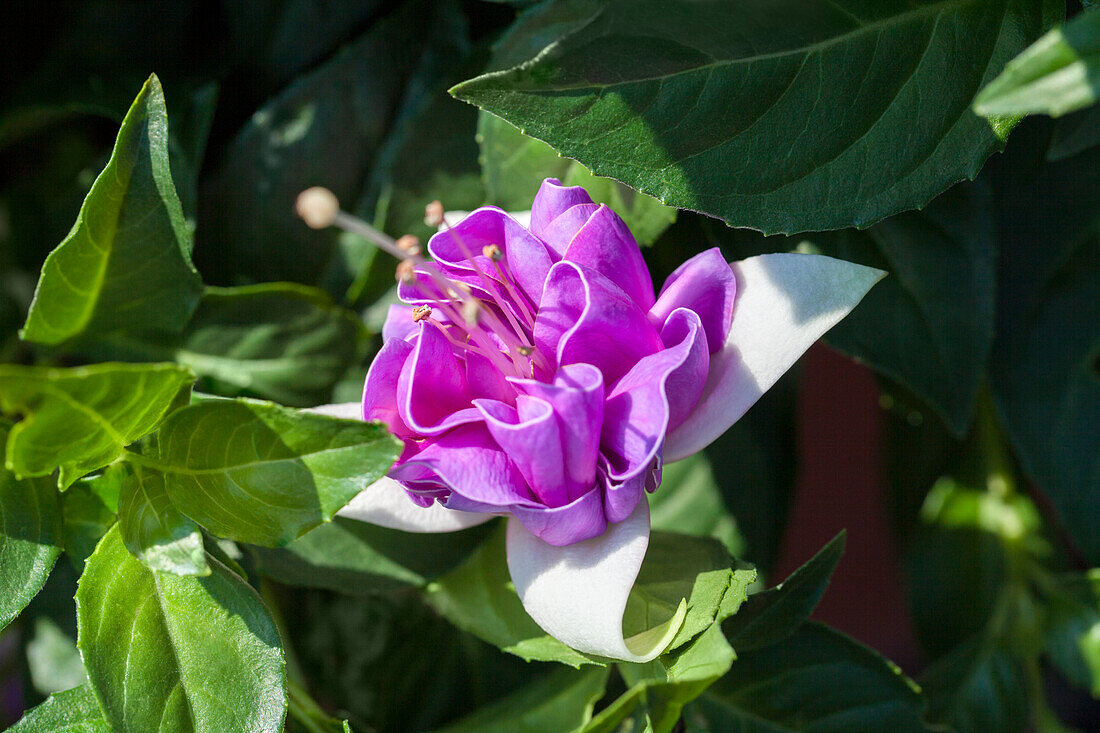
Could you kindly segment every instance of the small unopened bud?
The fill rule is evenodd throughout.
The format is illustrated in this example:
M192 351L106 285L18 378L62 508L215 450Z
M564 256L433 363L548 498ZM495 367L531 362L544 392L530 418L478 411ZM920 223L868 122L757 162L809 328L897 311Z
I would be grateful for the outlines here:
M437 228L442 225L444 218L444 207L440 201L436 200L427 205L425 209L425 225Z
M534 351L534 346L521 345L516 348L519 354L524 357L528 357L532 355Z
M395 243L397 247L406 253L410 256L417 256L421 252L419 239L413 235L406 234L398 238Z
M463 317L466 323L471 326L475 325L478 320L478 313L480 308L476 300L471 299L463 303L462 312Z
M332 225L339 211L339 202L335 195L327 189L322 187L312 187L301 192L296 201L296 212L310 228L317 229L323 229Z
M494 262L500 262L503 258L503 253L499 246L493 244L483 246L482 253L483 255Z
M416 307L412 309L412 318L414 322L419 322L428 318L432 315L432 307L425 305Z
M415 279L415 266L413 262L409 260L403 260L398 265L396 269L396 280L410 285Z

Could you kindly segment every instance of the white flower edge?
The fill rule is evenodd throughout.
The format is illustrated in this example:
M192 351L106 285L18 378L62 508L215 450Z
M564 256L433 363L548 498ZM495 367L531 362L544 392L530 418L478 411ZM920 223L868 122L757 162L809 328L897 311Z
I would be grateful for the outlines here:
M738 285L733 321L723 349L712 357L710 372L700 401L688 419L665 439L665 462L688 457L709 444L740 418L819 337L849 313L885 272L819 255L773 253L731 263ZM507 559L511 577L526 611L547 633L579 651L631 662L651 661L665 651L677 633L686 614L686 599L671 618L640 634L624 639L622 624L627 601L644 559L650 532L648 503L644 499L625 521L610 525L603 536L564 547L552 546L531 534L516 519L509 520L507 531ZM384 478L360 494L339 514L392 527L418 532L454 531L439 528L438 513L465 514L434 505L424 510L411 502L397 484ZM314 408L324 414L361 419L357 403ZM467 513L473 525L492 516ZM408 504L398 511L396 498ZM386 510L368 509L366 503Z
M813 343L854 309L874 284L885 275L884 271L820 255L783 253L756 256L731 264L737 283L732 323L723 348L712 356L707 381L698 404L685 421L666 437L663 461L672 462L690 456L711 443L730 427L787 371Z

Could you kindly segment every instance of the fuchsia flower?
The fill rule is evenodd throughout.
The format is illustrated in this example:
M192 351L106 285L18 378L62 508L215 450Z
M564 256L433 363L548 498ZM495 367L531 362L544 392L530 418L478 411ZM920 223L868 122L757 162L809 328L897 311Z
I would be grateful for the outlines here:
M584 190L547 179L532 204L529 227L495 207L480 208L429 240L432 263L418 262L398 288L403 305L392 307L383 332L384 342L368 373L359 418L383 421L406 445L387 478L364 491L341 512L345 516L412 531L453 531L499 516L508 516L507 563L527 612L550 634L582 652L643 662L660 654L677 631L685 608L658 628L624 640L621 619L648 542L649 516L645 494L660 487L662 463L690 456L724 432L787 370L809 345L855 306L882 272L818 255L769 254L729 265L714 248L681 264L657 294L638 246L622 220L606 206L594 204ZM330 406L323 411L351 417L349 406Z

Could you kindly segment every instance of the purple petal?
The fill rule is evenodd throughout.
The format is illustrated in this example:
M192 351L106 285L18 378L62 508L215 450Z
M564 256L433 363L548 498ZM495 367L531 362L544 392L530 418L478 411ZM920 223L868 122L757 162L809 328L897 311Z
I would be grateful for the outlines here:
M546 354L555 354L559 365L586 363L596 366L603 373L605 384L613 384L639 360L662 349L661 339L643 311L613 282L596 271L575 263L564 261L554 265L547 280L543 303L536 317L534 332L536 347Z
M526 394L543 400L551 405L554 411L562 441L567 496L570 502L591 491L596 479L596 468L599 451L600 430L603 421L605 392L602 374L593 366L586 363L563 366L555 376L552 384L533 380L509 379L514 385Z
M594 488L567 505L554 507L532 507L519 505L511 507L510 512L527 530L548 544L556 546L569 545L602 535L607 528L607 524L599 491Z
M388 309L386 318L382 330L383 341L398 340L406 341L418 332L418 328L412 317L412 308L402 304L391 304Z
M557 256L559 260L563 257L570 244L578 233L600 206L593 203L575 205L563 212L551 221L541 232L539 236Z
M712 353L717 352L725 341L732 321L736 289L736 278L718 248L712 248L693 257L682 264L667 279L656 302L649 311L652 322L660 328L677 308L687 308L699 314Z
M654 296L652 280L636 241L621 218L605 205L601 205L574 236L564 254L564 259L589 267L606 276L614 282L645 311L654 305Z
M411 437L413 433L401 418L398 400L398 383L403 369L414 349L412 345L402 340L393 339L385 342L373 361L368 371L364 387L361 415L364 420L378 420L385 424L392 433L403 439Z
M505 212L495 207L483 207L473 212L456 225L431 237L428 246L430 254L448 274L453 276L462 273L474 273L474 279L467 280L471 285L482 282L476 276L475 267L495 280L500 277L495 264L481 252L486 245L497 245L505 255L501 265L507 269L512 279L536 306L540 301L544 282L552 262L546 247L538 238Z
M466 375L470 394L473 399L488 399L506 403L510 405L515 403L516 389L487 357L475 351L466 353Z
M481 419L480 414L472 406L464 369L454 354L450 343L440 328L428 322L421 322L421 330L411 354L406 360L400 373L396 390L399 415L404 424L420 435L438 435L455 426ZM365 401L374 388L365 388ZM394 341L388 343L405 343Z
M544 180L533 201L531 211L530 230L535 236L544 239L543 234L553 221L564 212L577 205L593 203L588 193L582 187L576 186L569 187L563 186L558 179L549 178Z
M517 399L515 408L504 403L488 400L476 400L474 404L481 411L490 434L515 464L537 499L548 507L558 507L568 503L564 469L565 464L558 422L549 402L521 394Z
M674 344L665 350L640 360L615 386L607 399L601 441L601 451L609 463L605 508L609 521L619 521L630 513L646 488L647 472L660 468L661 449L673 415L682 420L696 404L706 380L708 361L707 342L697 313L682 308L673 314L666 326L667 336Z
M426 470L455 494L485 507L507 507L514 504L536 505L523 477L515 465L496 443L483 424L467 424L459 427L433 440L417 455L391 470L389 475L396 480L423 483L428 480ZM449 499L445 505L454 508L461 508L461 502L453 503Z

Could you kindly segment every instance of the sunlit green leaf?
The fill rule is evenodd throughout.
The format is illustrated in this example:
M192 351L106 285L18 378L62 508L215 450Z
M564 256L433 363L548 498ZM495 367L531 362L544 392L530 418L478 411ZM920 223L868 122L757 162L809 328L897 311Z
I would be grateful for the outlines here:
M140 466L131 466L128 471L119 501L119 528L124 543L133 555L151 569L185 575L209 575L210 569L206 562L202 537L198 526L175 508L167 494L164 474L144 469Z
M121 733L156 730L225 732L238 730L275 731L281 729L286 703L284 663L278 632L255 592L211 556L206 557L213 573L203 578L152 571L127 552L117 528L108 532L86 564L77 593L78 641L93 688L113 729Z
M201 292L201 279L191 262L192 238L169 172L167 118L160 82L154 76L149 78L124 121L110 161L88 194L72 232L46 260L22 335L26 340L54 345L79 337L88 337L119 331L141 333L176 332L183 328L197 303Z
M40 705L28 711L20 721L8 729L8 733L112 733L112 728L99 705L90 684L86 683L78 687L49 695L48 699Z

